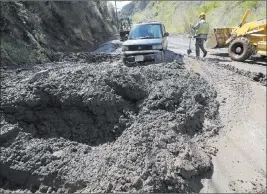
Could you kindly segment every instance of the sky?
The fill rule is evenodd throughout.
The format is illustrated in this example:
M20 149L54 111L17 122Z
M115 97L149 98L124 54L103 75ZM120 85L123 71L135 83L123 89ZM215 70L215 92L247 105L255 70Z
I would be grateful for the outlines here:
M117 6L118 10L118 11L125 5L131 2L132 1L116 1ZM115 1L108 1L111 2L115 7Z

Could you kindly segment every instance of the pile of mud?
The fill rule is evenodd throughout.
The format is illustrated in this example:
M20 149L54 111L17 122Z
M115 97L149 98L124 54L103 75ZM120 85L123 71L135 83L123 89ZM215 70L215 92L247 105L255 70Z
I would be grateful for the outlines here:
M216 92L206 81L195 74L187 71L181 64L177 63L158 64L131 68L124 66L118 62L104 61L100 63L57 63L41 66L36 66L30 70L22 69L20 71L6 70L2 73L2 107L0 144L1 148L0 173L1 180L0 184L1 192L9 191L18 192L26 191L47 193L82 192L199 192L201 185L199 178L212 168L210 148L205 144L206 139L218 133L218 126L216 122L219 103L215 100Z
M104 61L109 62L113 62L117 61L121 59L121 54L117 54L99 53L86 52L82 52L74 53L76 52L72 52L70 53L66 53L60 57L59 61L64 62L72 62L89 63L102 62Z

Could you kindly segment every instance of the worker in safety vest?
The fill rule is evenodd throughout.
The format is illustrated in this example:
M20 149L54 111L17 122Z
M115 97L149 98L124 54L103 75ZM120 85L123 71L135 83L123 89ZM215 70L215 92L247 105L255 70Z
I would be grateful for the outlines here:
M205 57L207 54L207 52L204 47L204 43L207 39L208 34L209 30L209 25L206 21L205 19L206 17L205 13L202 12L199 16L200 20L195 26L193 26L191 27L195 30L196 46L196 55L199 59L200 49L201 49L203 53L203 57Z

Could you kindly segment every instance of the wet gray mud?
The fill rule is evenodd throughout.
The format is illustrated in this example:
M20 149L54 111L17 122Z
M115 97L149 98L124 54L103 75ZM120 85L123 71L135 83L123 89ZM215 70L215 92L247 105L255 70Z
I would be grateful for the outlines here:
M245 76L252 80L256 82L260 82L262 85L267 86L267 80L266 73L260 72L253 72L237 68L232 66L228 64L222 64L221 66L240 75Z
M216 90L199 76L185 69L183 64L176 62L156 64L134 67L123 66L116 55L81 53L65 57L62 62L38 65L16 69L2 69L1 118L1 128L0 143L1 149L0 172L0 184L1 192L39 192L43 193L92 192L199 192L201 185L200 181L203 176L212 171L211 148L206 144L206 139L217 134L219 129L217 118L219 104L216 100Z
M234 66L229 64L219 63L219 59L207 59L203 61L212 62L214 62L213 63L231 71L242 76L244 76L248 78L252 81L261 83L262 85L267 86L267 80L266 71L264 72L254 72L240 68Z

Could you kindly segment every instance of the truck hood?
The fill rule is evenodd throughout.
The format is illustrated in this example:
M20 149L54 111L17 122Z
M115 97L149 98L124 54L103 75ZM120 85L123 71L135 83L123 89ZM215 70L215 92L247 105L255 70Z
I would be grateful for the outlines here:
M135 45L151 45L160 44L162 43L162 39L161 38L159 39L137 39L129 40L125 41L122 45L124 46Z

